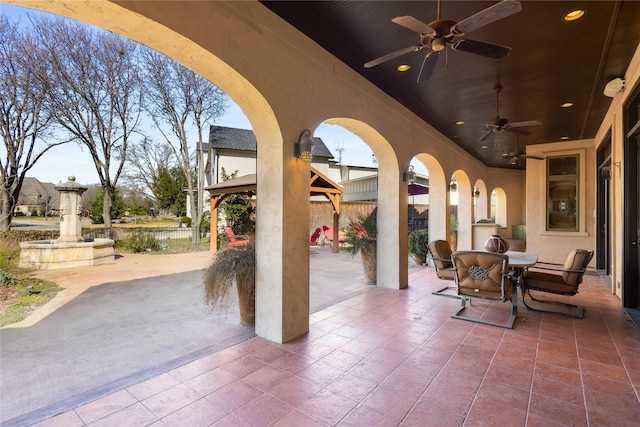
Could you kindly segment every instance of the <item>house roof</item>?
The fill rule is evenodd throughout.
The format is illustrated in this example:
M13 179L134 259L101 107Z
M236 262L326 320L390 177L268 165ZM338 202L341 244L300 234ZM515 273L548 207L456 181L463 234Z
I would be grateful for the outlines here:
M58 207L60 202L60 194L54 187L54 183L41 183L38 179L30 177L25 177L18 197L17 205L44 205L50 196L50 198L48 202L50 207Z
M218 126L210 126L209 143L212 149L223 150L233 150L253 152L257 152L257 145L254 132L250 130ZM326 146L321 138L313 137L314 144L312 152L314 158L332 159L334 156ZM204 147L207 151L209 147Z

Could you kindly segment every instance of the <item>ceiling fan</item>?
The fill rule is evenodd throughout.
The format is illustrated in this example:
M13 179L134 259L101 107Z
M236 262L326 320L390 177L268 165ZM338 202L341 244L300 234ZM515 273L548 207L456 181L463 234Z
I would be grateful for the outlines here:
M526 152L522 152L518 150L518 138L516 134L516 144L515 151L507 153L503 153L503 158L509 158L508 165L520 165L522 160L525 159L543 160L546 158L543 156L531 154L527 154Z
M494 88L496 95L496 118L484 124L486 132L478 139L478 143L482 142L495 132L502 131L506 131L522 135L528 135L532 132L520 128L531 126L540 126L542 123L538 121L525 121L509 123L508 119L500 117L499 112L499 98L502 87L498 82Z
M518 12L523 8L518 0L504 0L489 7L469 17L458 23L451 20L441 19L441 0L438 0L437 13L437 20L427 24L411 16L400 16L392 19L393 22L419 34L420 40L418 44L400 49L364 64L364 68L370 68L408 53L420 51L424 48L431 48L424 59L417 79L418 83L429 79L432 75L441 52L449 42L452 49L463 51L495 59L505 58L511 51L510 47L484 42L472 40L464 38L465 34L496 21Z

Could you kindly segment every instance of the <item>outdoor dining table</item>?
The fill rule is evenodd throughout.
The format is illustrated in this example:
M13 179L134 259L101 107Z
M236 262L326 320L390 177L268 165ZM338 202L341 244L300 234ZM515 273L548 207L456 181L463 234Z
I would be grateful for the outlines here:
M538 258L537 254L531 253L522 252L514 251L508 251L504 253L509 257L508 265L511 270L515 273L512 278L514 286L514 291L517 292L517 289L520 277L521 277L525 268L535 265L537 262Z

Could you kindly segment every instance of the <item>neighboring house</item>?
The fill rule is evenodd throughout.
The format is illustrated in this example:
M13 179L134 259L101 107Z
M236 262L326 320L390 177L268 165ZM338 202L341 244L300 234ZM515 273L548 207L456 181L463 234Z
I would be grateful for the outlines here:
M222 181L222 168L228 174L238 171L238 176L242 176L256 173L256 159L257 147L255 135L252 130L241 129L219 126L210 126L209 143L203 145L205 170L205 186L216 184ZM344 190L342 197L342 202L371 201L377 201L377 177L378 169L374 167L340 165L336 163L334 156L321 138L314 137L313 157L311 165L327 177L343 186ZM413 203L428 205L428 195L421 195L414 198ZM416 176L416 183L428 186L428 178L423 176Z
M257 144L255 136L252 130L239 129L220 126L210 126L209 144L204 144L205 158L205 163L210 169L211 182L207 182L204 186L218 183L222 181L221 172L223 167L228 175L238 170L238 176L256 173L256 164ZM327 176L330 165L335 164L334 157L321 138L313 137L314 142L312 166ZM206 158L207 154L211 154L211 163Z
M51 213L51 211L58 211L60 200L60 193L55 188L53 183L42 183L37 178L25 177L21 190L19 194L15 213L19 212L27 216L37 215L38 216L45 216L45 212Z

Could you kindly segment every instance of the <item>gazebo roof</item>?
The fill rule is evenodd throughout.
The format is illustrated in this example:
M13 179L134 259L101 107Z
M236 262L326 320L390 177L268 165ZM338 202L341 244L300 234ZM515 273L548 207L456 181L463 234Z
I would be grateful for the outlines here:
M229 195L234 194L238 194L252 196L256 194L257 186L257 178L256 174L249 174L205 187L205 189L216 202L216 205ZM310 196L324 195L333 203L335 211L339 211L338 201L336 196L338 196L343 192L343 188L313 167L310 167Z

